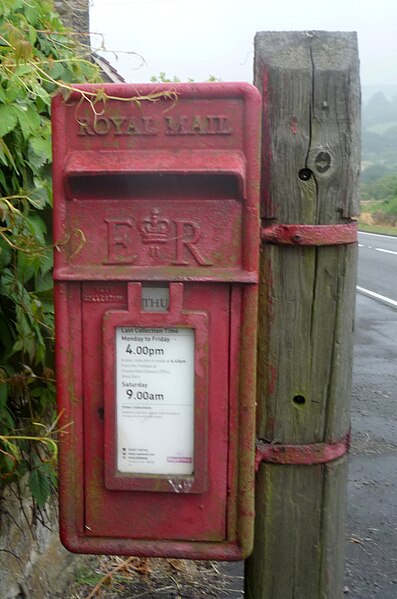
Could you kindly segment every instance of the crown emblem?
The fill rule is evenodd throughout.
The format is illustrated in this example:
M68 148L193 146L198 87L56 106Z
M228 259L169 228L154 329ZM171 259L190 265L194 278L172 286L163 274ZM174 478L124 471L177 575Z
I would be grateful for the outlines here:
M139 229L141 233L142 242L145 244L164 243L168 240L170 226L168 220L159 218L159 209L153 208L151 211L150 217L140 222Z

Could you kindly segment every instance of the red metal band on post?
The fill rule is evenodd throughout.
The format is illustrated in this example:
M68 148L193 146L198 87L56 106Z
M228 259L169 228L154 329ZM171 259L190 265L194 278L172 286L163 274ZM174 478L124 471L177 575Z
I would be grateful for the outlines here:
M357 242L357 222L350 222L352 223L329 225L282 224L273 224L268 227L262 228L261 237L263 242L271 244L310 246L318 246L348 244Z
M319 443L303 445L291 445L264 443L258 440L256 448L255 465L257 471L261 462L278 464L299 465L312 465L330 462L339 458L346 454L350 449L350 430L345 438L335 443Z

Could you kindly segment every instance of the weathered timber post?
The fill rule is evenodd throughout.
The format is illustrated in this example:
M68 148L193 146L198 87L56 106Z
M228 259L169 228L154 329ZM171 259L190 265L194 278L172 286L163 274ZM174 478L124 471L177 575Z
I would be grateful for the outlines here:
M255 83L263 95L262 223L261 291L260 296L257 449L256 519L255 548L246 565L246 598L254 599L339 599L343 592L343 574L345 495L350 414L350 402L356 261L356 227L351 218L358 213L356 189L360 158L359 130L360 100L357 45L355 33L314 32L258 33L255 44Z

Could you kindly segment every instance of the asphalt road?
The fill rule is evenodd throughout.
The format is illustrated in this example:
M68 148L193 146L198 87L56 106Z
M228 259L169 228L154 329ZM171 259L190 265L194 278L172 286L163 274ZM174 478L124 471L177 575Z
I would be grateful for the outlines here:
M397 599L397 367L397 238L359 233L359 254L358 285L360 290L357 295L356 312L352 405L352 445L349 469L346 536L346 598L351 599Z
M397 302L397 237L393 237L360 232L359 235L359 254L358 285L362 288L378 294Z
M359 293L357 297L355 355L353 377L352 410L352 445L350 457L347 508L346 541L346 598L351 599L397 599L397 367L397 310Z

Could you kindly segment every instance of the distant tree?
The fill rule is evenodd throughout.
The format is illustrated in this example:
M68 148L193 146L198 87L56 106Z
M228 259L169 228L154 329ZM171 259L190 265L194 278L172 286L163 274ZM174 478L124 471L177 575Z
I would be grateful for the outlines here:
M384 165L378 164L373 164L363 170L361 174L361 181L364 183L372 183L378 180L386 175L390 173L390 169Z
M397 194L397 173L392 173L394 174L389 174L377 180L367 183L363 182L361 186L361 195L363 199L374 200L387 200L396 196Z
M393 110L392 103L387 99L383 93L379 92L372 96L364 108L363 113L363 123L367 126L372 126L370 125L386 122L393 119Z
M180 78L174 75L172 79L167 76L165 72L160 72L159 75L155 75L151 76L150 80L151 82L168 83L177 83L182 82ZM207 82L218 82L222 80L213 75L209 75ZM194 82L194 79L188 77L187 82L192 83Z
M160 72L159 75L155 75L151 76L150 81L156 83L178 83L181 81L177 76L173 76L173 78L172 79L167 76L165 72Z
M362 154L364 158L376 158L383 150L385 146L385 142L381 135L365 130L362 133Z
M397 126L396 126L388 128L383 135L383 137L385 140L388 146L396 150L397 152Z

